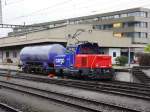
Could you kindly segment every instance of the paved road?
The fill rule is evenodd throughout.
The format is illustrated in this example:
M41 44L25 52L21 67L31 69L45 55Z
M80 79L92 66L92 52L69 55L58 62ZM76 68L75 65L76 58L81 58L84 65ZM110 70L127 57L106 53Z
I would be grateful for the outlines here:
M146 75L150 77L150 69L146 70L142 70Z
M115 80L121 81L132 82L133 82L133 78L132 74L131 74L128 72L117 72L116 75Z

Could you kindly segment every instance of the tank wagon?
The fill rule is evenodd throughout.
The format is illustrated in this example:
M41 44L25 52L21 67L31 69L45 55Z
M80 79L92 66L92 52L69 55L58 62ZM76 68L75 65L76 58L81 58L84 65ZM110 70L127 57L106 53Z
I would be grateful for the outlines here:
M113 75L113 71L112 67L111 56L100 54L99 53L99 47L97 43L82 42L75 45L70 45L65 48L62 46L58 44L56 44L45 46L35 46L27 47L23 48L20 54L20 58L22 62L22 70L25 72L33 72L48 73L55 72L57 76L67 76L84 78L101 79L112 79Z
M54 62L53 64L55 57L55 56L60 55L66 54L65 53L65 49L62 45L56 44L51 44L53 45L49 45L33 46L25 47L21 50L20 55L20 59L22 63L22 68L23 72L29 73L32 72L38 73L42 73L46 74L50 72L54 72Z

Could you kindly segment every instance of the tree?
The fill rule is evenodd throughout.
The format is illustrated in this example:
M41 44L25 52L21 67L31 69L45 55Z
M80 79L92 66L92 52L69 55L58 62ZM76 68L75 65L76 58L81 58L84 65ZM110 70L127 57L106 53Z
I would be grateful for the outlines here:
M150 44L148 44L144 49L144 51L150 53Z

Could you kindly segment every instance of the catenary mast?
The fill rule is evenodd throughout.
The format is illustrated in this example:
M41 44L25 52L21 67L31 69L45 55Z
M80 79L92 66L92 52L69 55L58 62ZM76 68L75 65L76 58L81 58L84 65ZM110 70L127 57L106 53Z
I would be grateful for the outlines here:
M2 1L0 0L0 24L2 24Z

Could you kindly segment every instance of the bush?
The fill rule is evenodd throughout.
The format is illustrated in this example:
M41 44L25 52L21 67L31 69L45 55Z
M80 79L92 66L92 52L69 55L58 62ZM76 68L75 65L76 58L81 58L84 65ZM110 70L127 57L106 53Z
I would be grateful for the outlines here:
M9 57L7 60L7 63L13 63L13 62Z
M145 52L150 53L150 44L148 44L144 49Z
M115 60L117 63L118 64L122 66L123 66L128 63L128 58L125 56L120 56L115 59Z
M138 55L138 59L140 67L141 66L150 66L150 53L142 53Z

